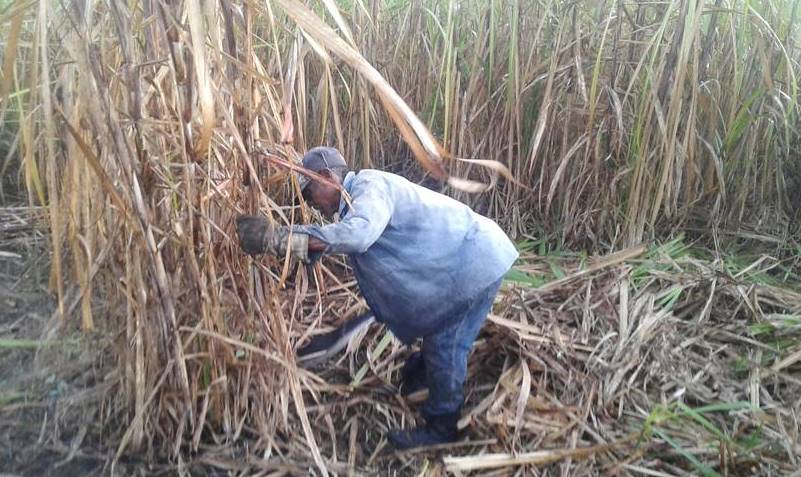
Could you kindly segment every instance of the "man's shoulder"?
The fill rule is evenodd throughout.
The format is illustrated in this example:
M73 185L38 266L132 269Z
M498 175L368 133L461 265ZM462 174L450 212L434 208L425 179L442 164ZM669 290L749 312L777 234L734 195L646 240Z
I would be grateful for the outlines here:
M406 180L403 177L392 173L374 169L362 169L355 173L355 179L367 180L374 179L404 180Z
M355 174L352 184L355 186L374 185L390 188L398 186L402 186L408 184L407 180L401 176L391 173L373 169L362 169Z

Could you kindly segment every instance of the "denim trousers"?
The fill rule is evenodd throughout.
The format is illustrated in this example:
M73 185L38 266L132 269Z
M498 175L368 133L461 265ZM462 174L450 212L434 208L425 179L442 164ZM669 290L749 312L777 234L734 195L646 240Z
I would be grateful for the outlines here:
M422 353L426 371L426 379L429 390L429 396L421 411L426 416L433 417L460 412L464 399L463 386L466 378L468 358L473 344L487 315L491 310L494 301L503 280L500 279L476 295L464 312L463 317L447 327L423 338Z

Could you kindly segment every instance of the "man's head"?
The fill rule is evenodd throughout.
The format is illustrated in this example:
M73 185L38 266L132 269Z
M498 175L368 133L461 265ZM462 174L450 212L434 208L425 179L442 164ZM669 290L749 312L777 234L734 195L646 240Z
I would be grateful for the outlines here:
M326 216L331 217L339 208L341 193L336 186L340 186L348 169L345 161L336 149L329 147L317 147L308 151L303 158L303 168L315 172L325 178L325 182L315 180L301 174L298 177L304 199Z

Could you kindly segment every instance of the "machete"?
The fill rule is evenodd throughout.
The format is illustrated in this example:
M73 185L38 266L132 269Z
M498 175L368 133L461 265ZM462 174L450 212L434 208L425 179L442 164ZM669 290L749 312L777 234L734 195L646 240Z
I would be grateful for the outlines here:
M348 321L338 328L331 332L314 337L304 346L297 351L297 362L303 367L308 368L321 364L345 348L353 337L366 328L376 319L371 311Z

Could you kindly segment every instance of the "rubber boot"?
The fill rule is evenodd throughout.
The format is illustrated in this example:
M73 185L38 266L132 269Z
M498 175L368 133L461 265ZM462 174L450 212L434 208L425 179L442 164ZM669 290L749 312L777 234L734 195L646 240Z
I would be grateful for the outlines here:
M419 447L429 446L454 442L458 440L458 432L457 425L460 413L457 412L448 414L436 416L427 416L425 426L417 427L410 430L405 430L395 429L390 431L387 436L390 443L398 450L404 450Z
M400 387L401 395L406 396L414 393L427 387L426 378L426 371L425 362L423 358L422 353L418 351L411 354L405 362L401 370L401 385Z

